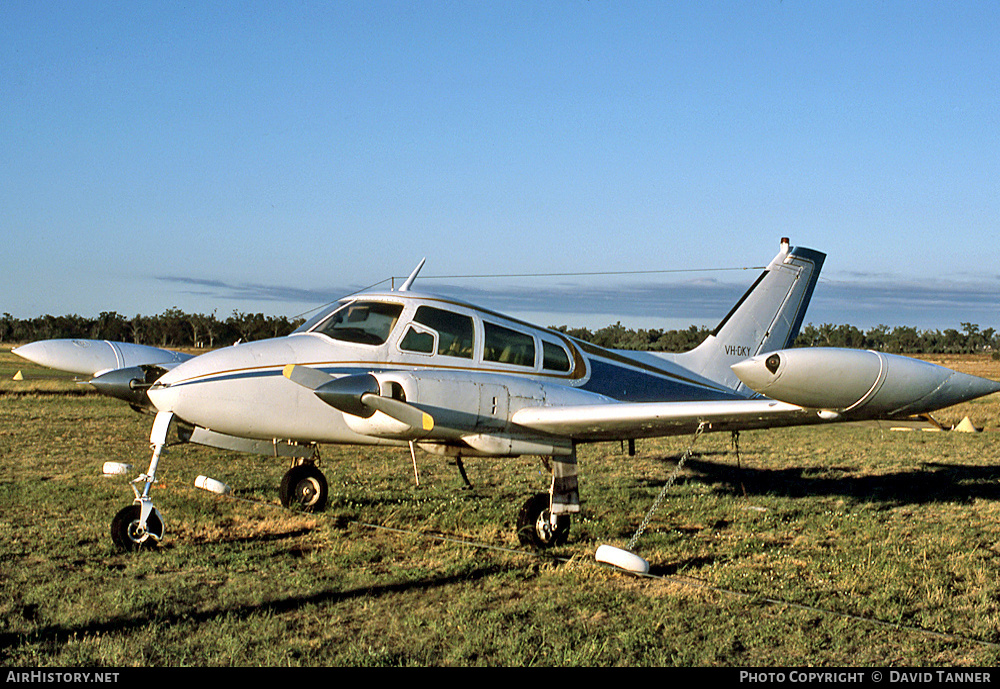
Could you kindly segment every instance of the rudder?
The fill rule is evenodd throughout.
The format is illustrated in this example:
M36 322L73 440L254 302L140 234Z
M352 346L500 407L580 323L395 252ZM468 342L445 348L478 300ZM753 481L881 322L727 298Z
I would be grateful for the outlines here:
M746 388L729 367L733 364L761 353L791 347L800 329L826 255L808 248L790 247L788 238L782 238L780 252L704 342L691 351L670 357L676 362L704 377L734 389Z

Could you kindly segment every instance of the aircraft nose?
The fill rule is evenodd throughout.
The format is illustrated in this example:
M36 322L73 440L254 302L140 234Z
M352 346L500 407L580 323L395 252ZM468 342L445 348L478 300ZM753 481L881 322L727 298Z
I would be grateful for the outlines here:
M254 424L253 414L247 411L257 405L266 405L276 380L280 383L287 383L281 375L281 367L294 359L294 350L285 337L237 345L202 354L174 367L160 378L147 392L148 397L158 411L171 411L187 422L221 431L243 422Z
M164 383L162 380L155 383L146 391L146 395L155 408L159 411L175 411L176 403L178 397L177 390L172 389L169 385Z
M217 350L194 358L173 368L157 380L147 391L148 398L158 411L172 411L183 417L190 410L185 408L185 401L189 403L193 396L205 396L207 387L204 381L222 368L216 364L222 350Z
M173 411L173 403L176 396L174 392L168 387L157 381L153 386L146 391L146 395L156 408L160 411Z

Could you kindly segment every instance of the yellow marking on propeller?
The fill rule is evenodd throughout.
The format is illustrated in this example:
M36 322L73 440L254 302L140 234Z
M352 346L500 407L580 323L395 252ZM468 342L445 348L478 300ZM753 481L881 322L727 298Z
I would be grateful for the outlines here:
M422 422L423 430L427 431L431 431L434 426L434 422L432 417L426 413L422 413Z
M296 365L294 364L288 364L282 370L282 375L290 380L292 372Z

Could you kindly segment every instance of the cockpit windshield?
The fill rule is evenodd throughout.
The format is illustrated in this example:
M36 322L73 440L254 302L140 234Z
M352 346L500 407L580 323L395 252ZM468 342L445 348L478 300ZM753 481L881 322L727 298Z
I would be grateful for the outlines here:
M292 334L298 334L308 332L314 329L317 324L329 317L332 312L331 308L325 308L316 314L315 314L308 319L294 330ZM343 307L342 303L332 310L336 310Z
M371 301L354 301L342 306L331 313L304 325L298 332L305 331L324 334L336 340L371 345L379 345L385 343L398 319L403 308L401 304Z

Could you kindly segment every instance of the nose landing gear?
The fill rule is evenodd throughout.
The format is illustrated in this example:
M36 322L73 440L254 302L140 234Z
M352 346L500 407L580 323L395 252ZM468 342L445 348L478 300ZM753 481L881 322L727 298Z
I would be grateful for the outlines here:
M116 547L121 551L130 552L155 548L163 537L164 529L162 519L158 510L152 505L151 501L147 500L139 504L135 504L125 507L116 514L111 523L111 537ZM146 506L150 507L148 512L144 517L142 513Z
M150 490L155 481L155 474L158 463L167 443L167 435L174 416L172 412L158 412L155 418L150 438L153 453L147 472L134 479L131 484L135 497L133 504L120 510L113 519L111 525L111 538L117 549L124 551L136 551L155 548L163 536L164 530L162 517L149 496ZM144 484L141 492L138 484Z

